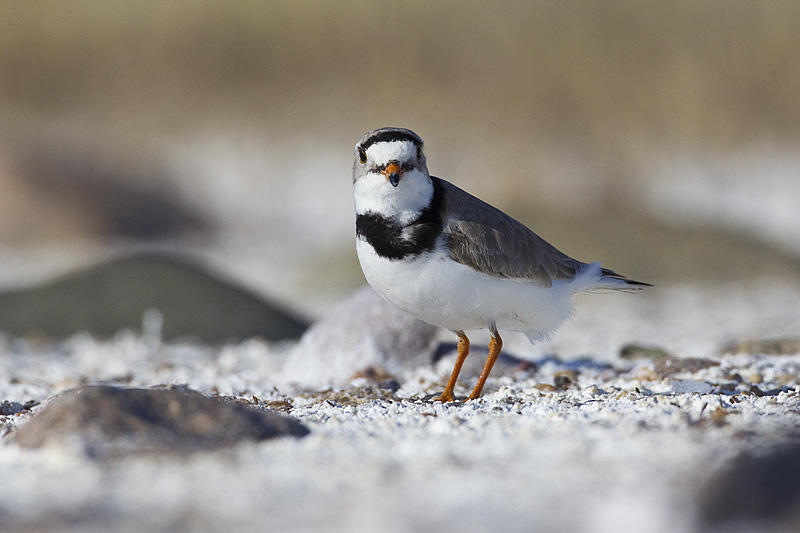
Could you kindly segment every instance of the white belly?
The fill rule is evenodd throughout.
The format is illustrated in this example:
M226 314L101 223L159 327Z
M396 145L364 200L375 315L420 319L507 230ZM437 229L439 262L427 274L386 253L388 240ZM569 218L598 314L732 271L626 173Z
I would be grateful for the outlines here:
M453 331L486 328L493 323L500 329L525 332L531 340L545 337L572 313L571 298L573 291L567 282L555 282L551 288L540 287L528 280L506 279L492 277L449 259L444 251L425 253L408 260L391 260L380 257L368 243L357 238L356 245L359 260L366 279L375 290L390 302L422 320Z

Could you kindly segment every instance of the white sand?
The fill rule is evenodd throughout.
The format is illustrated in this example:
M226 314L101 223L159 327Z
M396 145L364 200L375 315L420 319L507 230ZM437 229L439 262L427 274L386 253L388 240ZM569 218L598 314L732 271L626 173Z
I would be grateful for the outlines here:
M93 462L63 447L28 451L6 442L0 449L0 520L5 528L26 525L55 530L110 530L185 529L223 531L593 531L692 531L701 487L717 468L742 450L765 450L798 426L800 407L800 354L777 356L750 354L719 357L718 348L729 340L746 337L772 337L800 333L800 288L756 281L749 286L700 289L691 286L657 289L641 295L588 296L579 302L579 314L546 345L531 348L522 337L507 336L507 350L540 361L539 371L516 371L507 366L490 379L481 401L443 405L419 398L440 391L453 358L399 372L400 388L392 399L375 399L381 394L358 389L368 384L363 378L327 394L302 394L276 379L293 344L269 345L256 340L220 349L189 345L162 345L157 338L127 334L105 343L81 335L57 346L39 346L19 341L0 341L0 401L44 400L53 393L85 383L119 380L132 387L181 382L204 392L294 402L291 413L313 430L307 438L244 444L232 449L180 459L135 457L108 463ZM630 341L659 345L682 357L706 357L722 363L692 374L652 380L652 362L620 360L618 348ZM736 372L743 377L739 392L757 381L762 391L784 388L778 395L764 396L720 394L718 386ZM541 391L533 385L553 382L553 373L572 369L578 371L577 386L561 392ZM471 388L483 332L473 338L476 352L456 395L466 395ZM723 425L714 425L710 418L718 406L727 413ZM8 430L25 419L26 415L0 417ZM562 361L541 358L547 353L556 353Z

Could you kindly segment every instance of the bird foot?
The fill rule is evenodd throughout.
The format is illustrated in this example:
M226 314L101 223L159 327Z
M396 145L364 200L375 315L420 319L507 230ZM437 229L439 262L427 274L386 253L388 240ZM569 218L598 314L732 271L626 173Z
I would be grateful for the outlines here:
M440 396L436 398L436 401L443 402L443 403L456 401L452 393L452 391L444 391Z

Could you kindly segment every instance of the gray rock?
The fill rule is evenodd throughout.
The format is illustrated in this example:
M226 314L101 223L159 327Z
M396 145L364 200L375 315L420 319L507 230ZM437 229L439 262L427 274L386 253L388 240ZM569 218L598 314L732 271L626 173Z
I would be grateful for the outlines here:
M791 441L770 450L762 450L758 455L743 454L734 459L707 482L699 491L699 530L725 531L731 528L736 531L796 531L800 518L800 440L796 438Z
M23 405L17 402L10 402L6 400L0 403L0 415L4 415L6 416L16 414L24 409Z
M13 335L41 335L51 338L62 338L79 331L87 331L98 337L109 337L124 328L140 329L146 311L153 309L159 312L162 320L161 333L165 339L191 337L210 343L241 340L249 337L260 336L270 340L299 338L308 325L280 307L213 275L194 263L176 257L147 253L108 261L33 287L0 293L0 330Z
M712 392L714 387L709 383L703 381L699 381L684 379L674 379L669 381L671 392L679 394L691 393L708 394Z
M393 375L411 370L422 364L430 364L436 343L437 328L415 318L387 302L367 286L357 291L337 305L328 317L312 325L289 356L284 368L284 376L287 381L308 386L329 385L346 382L355 375L368 370L379 373L383 371Z
M752 354L775 355L791 355L800 353L800 336L788 336L784 337L769 339L747 339L729 343L720 350L720 355L741 353Z
M654 369L659 378L663 378L682 373L693 373L703 369L721 365L718 361L700 358L692 358L666 357L654 360Z
M310 431L297 420L268 410L250 407L227 400L205 396L193 390L181 388L161 389L129 389L104 386L89 386L60 394L51 400L26 423L19 428L12 439L21 446L35 448L54 445L76 446L90 457L103 458L139 453L176 453L181 454L227 447L243 441L257 441L287 435L301 438Z

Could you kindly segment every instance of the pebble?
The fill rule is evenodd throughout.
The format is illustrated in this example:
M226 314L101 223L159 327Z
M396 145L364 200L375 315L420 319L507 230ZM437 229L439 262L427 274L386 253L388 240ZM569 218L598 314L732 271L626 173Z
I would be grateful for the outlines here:
M721 407L717 407L711 414L711 419L712 423L716 426L722 426L726 424L727 411Z
M626 344L620 349L619 356L623 359L659 359L668 357L672 357L669 352L662 348L654 346L647 346L635 344Z
M0 405L0 415L8 416L9 415L13 415L23 410L24 408L22 404L15 402L3 401Z
M573 370L567 370L554 373L554 385L556 390L565 390L569 388L575 384L577 380L577 373Z
M644 381L656 381L660 379L659 375L654 371L654 369L648 366L645 366L637 370L633 376L635 380Z
M692 393L707 394L713 392L713 387L710 383L685 379L674 379L669 381L670 391L677 394Z
M659 359L654 361L654 372L662 378L671 376L680 373L693 373L703 369L721 365L718 361L700 358L695 358L691 357L687 358L668 357L668 358Z

